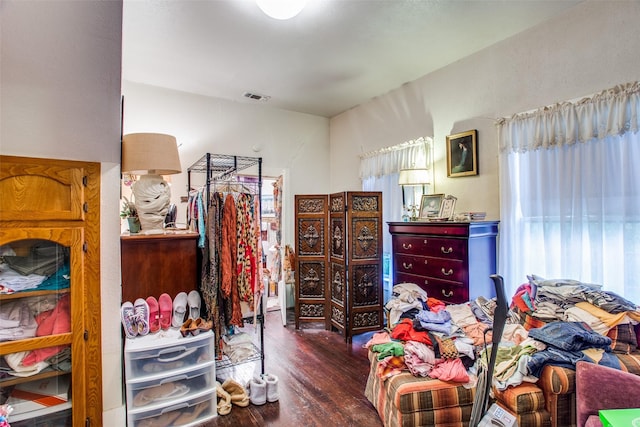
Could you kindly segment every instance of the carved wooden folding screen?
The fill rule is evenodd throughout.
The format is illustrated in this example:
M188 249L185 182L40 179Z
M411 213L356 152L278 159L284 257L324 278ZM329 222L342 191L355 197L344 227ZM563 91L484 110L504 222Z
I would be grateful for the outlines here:
M296 285L295 290L295 325L298 329L301 322L322 322L328 328L327 275L328 233L327 227L328 215L328 195L295 195L295 236L297 256L297 266L295 272Z
M380 192L345 192L330 195L330 238L331 242L330 257L330 325L343 333L345 339L350 340L352 336L369 331L382 329L383 325L382 306L383 302L382 273L382 196Z
M326 327L337 328L348 341L353 335L383 328L382 306L383 302L382 285L382 196L380 192L343 192L330 195L328 208L329 212L325 213L326 229L322 234L328 238L325 263L327 293L325 303L327 320ZM312 280L317 272L314 267L312 276L304 271L310 271L310 265L320 268L321 261L317 258L303 257L300 252L309 250L307 241L303 239L305 229L311 225L311 218L319 224L325 224L319 216L313 216L308 213L301 214L299 200L304 199L307 205L310 198L323 198L327 196L296 196L296 215L299 270L298 290L296 305L296 328L301 321L310 319L304 312L310 310L306 307L310 302L316 306L320 303L319 292L315 287L313 299L309 299ZM307 232L307 236L314 235Z

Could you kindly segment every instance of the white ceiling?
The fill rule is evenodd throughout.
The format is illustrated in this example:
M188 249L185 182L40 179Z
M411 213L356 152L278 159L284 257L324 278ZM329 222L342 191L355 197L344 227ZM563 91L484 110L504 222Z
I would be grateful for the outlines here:
M263 103L267 106L322 116L331 117L484 48L565 12L583 0L309 0L306 8L296 17L285 22L265 16L253 0L124 0L123 35L123 79L130 81L246 103ZM271 97L269 101L253 101L242 96L246 91Z

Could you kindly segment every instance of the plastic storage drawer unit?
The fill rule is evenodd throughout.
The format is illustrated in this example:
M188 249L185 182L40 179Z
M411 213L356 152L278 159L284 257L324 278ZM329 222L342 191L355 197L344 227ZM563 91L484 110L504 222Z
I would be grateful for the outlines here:
M207 361L214 360L214 349L213 332L209 331L201 333L196 336L182 337L178 329L170 329L156 334L126 339L125 348L125 371L127 379L135 378L152 375L156 373L162 373L167 376L172 376L172 372Z
M127 413L128 427L175 426L196 426L216 416L215 364L214 343L215 336L211 330L194 336L182 337L178 329L170 329L159 333L125 340L125 362Z

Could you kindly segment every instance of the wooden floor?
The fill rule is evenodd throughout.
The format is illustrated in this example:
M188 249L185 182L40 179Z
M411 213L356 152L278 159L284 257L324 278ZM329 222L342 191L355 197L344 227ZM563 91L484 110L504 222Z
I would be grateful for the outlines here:
M346 343L340 333L324 330L319 324L304 324L296 331L291 311L289 309L287 327L282 326L280 311L271 311L266 314L265 329L265 372L276 375L279 379L278 387L279 401L258 406L250 405L245 408L234 406L230 414L218 417L202 425L207 427L296 426L312 427L317 426L329 427L354 426L378 427L383 425L376 411L366 398L364 392L369 367L366 350L361 347L371 338L372 332L354 337L351 343ZM257 363L257 373L261 370Z

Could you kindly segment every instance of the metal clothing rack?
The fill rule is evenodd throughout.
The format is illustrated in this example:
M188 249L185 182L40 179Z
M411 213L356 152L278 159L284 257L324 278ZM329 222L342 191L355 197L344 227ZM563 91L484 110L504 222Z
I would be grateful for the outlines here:
M204 185L206 189L206 203L209 207L212 188L215 190L227 186L240 185L246 189L248 193L257 195L260 200L262 195L262 158L242 156L207 153L187 169L187 192L192 190L192 173L204 173L206 177ZM261 373L265 374L264 345L264 317L262 300L260 301L256 320L260 325L259 330L260 342L259 355L261 362ZM238 172L247 171L257 165L257 183L238 180ZM220 365L220 369L234 366L224 360ZM253 323L253 316L249 316L242 319L248 323ZM251 357L242 363L258 360L256 357ZM259 212L261 222L262 218L262 213Z
M262 185L262 157L252 157L229 155L222 155L207 153L187 169L188 184L188 191L192 190L191 183L191 172L206 173L206 195L208 204L211 190L211 185L222 182L228 183L233 182L238 182L237 177L238 172L245 170L257 165L258 169L257 175L258 177L258 183L257 188L254 193L261 197Z

